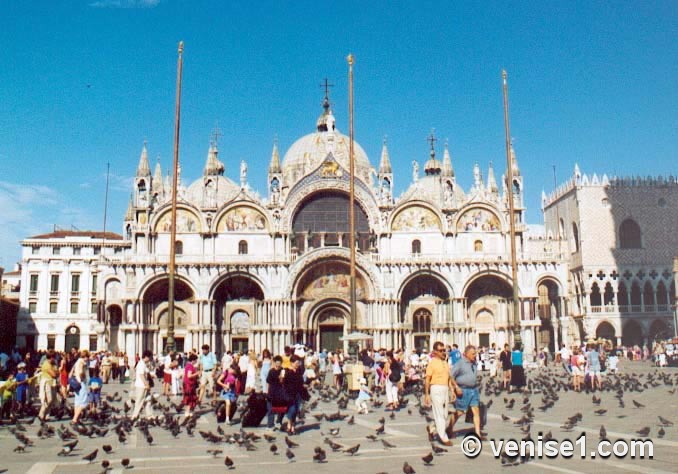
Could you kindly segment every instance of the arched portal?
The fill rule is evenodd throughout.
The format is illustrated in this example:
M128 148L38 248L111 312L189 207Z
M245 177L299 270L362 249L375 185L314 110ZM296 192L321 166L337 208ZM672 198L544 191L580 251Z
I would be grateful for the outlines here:
M538 295L537 310L541 323L537 339L537 345L540 347L548 346L550 351L555 351L558 343L555 339L554 322L559 318L561 313L559 293L559 285L554 281L550 279L544 279L538 285Z
M512 297L512 288L506 280L496 275L488 274L477 277L467 287L465 293L467 308L467 317L472 327L476 329L478 343L482 342L488 345L495 343L500 344L507 341L497 340L497 330L506 330L511 327L511 320L509 314Z
M168 278L162 278L152 283L145 291L142 296L142 306L141 323L158 328L155 330L144 332L142 336L142 346L156 352L164 351L166 344L168 323L169 319L168 306L169 282ZM191 286L181 278L176 278L174 291L175 305L174 321L175 333L175 346L176 350L183 349L187 335L186 325L194 320L195 305L193 301L195 294Z
M244 274L233 274L225 277L217 284L213 292L213 298L215 302L215 314L214 323L216 327L217 337L215 341L215 351L221 353L228 349L235 350L246 349L252 345L250 339L250 324L258 303L264 300L264 293L259 283L249 276Z
M401 332L399 344L402 347L430 348L431 340L431 326L439 309L449 304L451 293L443 278L435 273L420 272L414 275L402 286L400 293L400 322L407 325L411 325L412 331ZM421 323L429 322L427 331Z
M613 345L616 345L616 332L614 327L609 322L603 321L598 326L596 329L596 339L602 338L611 341Z
M120 349L118 341L119 341L119 328L122 321L122 310L120 306L116 305L110 305L107 309L107 322L106 326L108 341L108 350L114 352L118 352Z
M658 319L653 321L650 327L648 336L650 341L654 341L667 339L672 336L667 325L664 321Z
M344 347L344 343L340 340L347 332L347 323L349 316L345 309L339 305L327 305L318 310L315 320L315 329L317 336L317 348L320 350L325 349L333 352Z
M420 351L425 349L429 351L431 347L431 328L432 314L427 308L421 308L416 311L413 316L413 328L414 346L415 350Z
M73 324L66 328L65 333L65 344L64 351L68 352L73 348L80 350L80 330L78 326Z
M631 347L635 345L642 346L643 342L643 332L641 327L639 323L633 320L626 322L623 328L622 333L622 344L627 347Z

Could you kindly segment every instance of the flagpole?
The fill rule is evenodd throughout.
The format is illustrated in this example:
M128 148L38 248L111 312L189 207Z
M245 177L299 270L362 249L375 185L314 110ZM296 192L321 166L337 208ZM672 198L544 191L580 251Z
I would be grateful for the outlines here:
M505 135L505 141L507 164L507 183L509 206L509 216L512 278L513 316L513 328L514 344L522 349L520 306L519 297L516 245L515 215L513 189L513 165L511 155L508 93L507 74L506 70L502 70Z
M355 168L354 145L354 115L353 92L353 71L354 57L350 53L347 58L349 69L349 139L349 157L350 179L349 202L349 237L350 259L350 329L349 333L353 334L356 330L356 255L355 222ZM351 340L348 345L353 351L355 348L355 343Z
M176 247L175 249L176 233L177 199L178 179L179 153L180 112L181 102L181 90L183 41L179 41L178 56L176 90L175 125L173 166L172 197L171 216L170 251L168 294L168 319L167 338L165 350L168 353L174 351L175 342L174 337L175 288Z

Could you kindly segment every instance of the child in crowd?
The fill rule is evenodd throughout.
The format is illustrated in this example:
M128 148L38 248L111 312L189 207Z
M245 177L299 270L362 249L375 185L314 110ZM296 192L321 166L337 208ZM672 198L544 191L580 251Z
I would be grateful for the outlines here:
M232 365L228 370L223 372L218 378L217 383L222 388L221 397L225 401L226 417L225 421L227 424L231 424L230 418L231 408L231 404L236 402L237 397L236 394L236 380L235 371Z
M12 411L14 403L14 398L17 387L17 383L13 372L10 372L6 381L0 381L0 402L1 406L0 413L0 419L9 418L10 414Z
M618 370L617 366L618 364L618 360L619 360L616 352L611 352L607 360L607 368L609 369L609 373L613 373L616 374Z
M171 392L173 396L181 395L180 391L182 384L183 371L180 368L177 360L173 360L170 365L171 375Z
M20 413L25 413L27 405L28 397L28 392L30 380L26 371L26 364L22 362L17 365L17 373L15 379L17 383L16 396L16 400L18 405L18 409Z
M93 376L89 380L89 391L88 395L89 401L89 408L92 413L96 413L101 401L101 390L103 383L102 379L100 377L100 369L95 367L92 371Z
M368 388L366 379L364 377L360 379L360 391L356 400L356 406L358 410L358 413L367 414L369 413L367 402L372 397L372 393Z

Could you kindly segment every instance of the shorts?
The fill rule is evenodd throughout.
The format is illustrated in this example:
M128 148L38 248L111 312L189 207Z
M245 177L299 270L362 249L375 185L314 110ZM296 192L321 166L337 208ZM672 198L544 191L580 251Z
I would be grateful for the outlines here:
M233 402L235 402L237 398L235 392L231 390L227 391L222 391L221 394L221 398L226 401Z
M462 396L457 398L455 402L455 409L460 412L466 412L469 407L479 407L479 390L476 388L462 388Z
M584 374L584 370L581 368L576 366L572 366L572 373L574 376L578 376L582 377L586 374Z
M100 404L101 400L101 393L99 392L89 392L88 396L89 402L90 403L92 403L97 406Z
M170 373L163 373L163 382L166 384L171 384L172 382L172 374Z
M589 374L593 377L599 377L601 376L601 372L600 368L596 368L598 369L591 369L589 370Z
M211 389L214 387L213 370L209 370L211 371L203 371L200 378L200 384L201 386L208 385Z

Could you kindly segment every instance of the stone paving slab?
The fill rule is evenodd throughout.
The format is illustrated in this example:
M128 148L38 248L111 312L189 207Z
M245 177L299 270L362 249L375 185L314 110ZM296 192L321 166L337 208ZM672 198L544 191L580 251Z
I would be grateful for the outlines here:
M488 442L484 443L482 454L474 459L468 459L460 450L463 437L457 437L448 453L435 457L431 466L425 466L421 458L432 451L425 432L427 422L414 406L414 397L410 400L411 414L405 409L397 412L394 420L382 409L376 409L368 415L356 415L351 403L343 413L355 414L356 423L351 426L344 422L322 422L291 439L301 446L293 450L297 459L290 463L285 456L284 434L273 432L280 455L271 454L266 440L256 441L257 451L250 451L225 443L215 446L203 440L197 430L216 432L218 425L213 414L208 414L199 418L195 436L191 438L183 432L176 438L162 428L151 428L154 439L151 447L135 428L124 445L119 444L115 434L110 433L104 438L81 438L74 455L67 457L56 456L63 443L56 437L42 440L36 438L37 422L27 428L27 434L36 444L21 454L12 451L19 444L6 425L0 428L0 467L12 473L103 473L101 461L106 458L111 464L111 472L177 473L192 472L208 473L225 471L224 457L229 456L236 465L230 472L255 473L298 473L305 470L320 473L401 473L406 460L418 473L469 472L492 472L501 471L527 473L547 472L592 473L607 470L646 473L678 472L678 390L678 369L663 369L677 384L672 387L663 385L624 395L626 408L620 408L613 392L603 392L601 406L593 405L590 394L559 391L560 400L547 412L535 411L535 418L531 426L532 437L551 431L555 439L575 439L584 431L587 435L587 453L594 449L601 425L605 425L610 440L640 438L635 432L644 427L650 427L649 437L654 443L654 459L578 459L540 459L516 466L505 467L493 457ZM495 439L521 439L524 435L512 421L520 417L523 395L502 393L498 396L481 396L484 401L494 400L488 415L488 437ZM340 427L339 435L333 441L349 447L360 443L360 448L355 457L342 452L333 453L323 441L330 429ZM647 363L626 363L621 370L645 375L656 370ZM582 412L582 420L570 433L560 428L565 419L578 412ZM663 428L667 434L661 440L657 437L659 428L657 414L673 421L677 426ZM376 442L366 439L379 425L378 418L386 417L385 432ZM313 448L319 445L327 451L327 463L313 463ZM321 403L312 413L333 413L337 411L336 401ZM99 453L94 463L83 461L81 457L99 447ZM105 387L105 393L121 392L128 387L113 383ZM541 394L533 394L528 397L533 406L539 406ZM239 426L220 425L227 434L239 431ZM107 456L101 449L102 444L112 444L114 451ZM131 460L131 469L122 469L120 462L125 457ZM514 408L510 410L505 407L504 398L516 400ZM216 458L207 453L208 448L224 450ZM261 435L271 432L264 428L246 429ZM604 416L597 416L593 411L602 407L609 410ZM544 371L527 373L529 378L544 377ZM635 408L632 403L634 399L644 404L645 408ZM388 440L395 448L385 448L380 439ZM470 426L460 421L459 430L468 430ZM501 414L510 417L511 421L502 421ZM306 423L316 422L309 415Z

